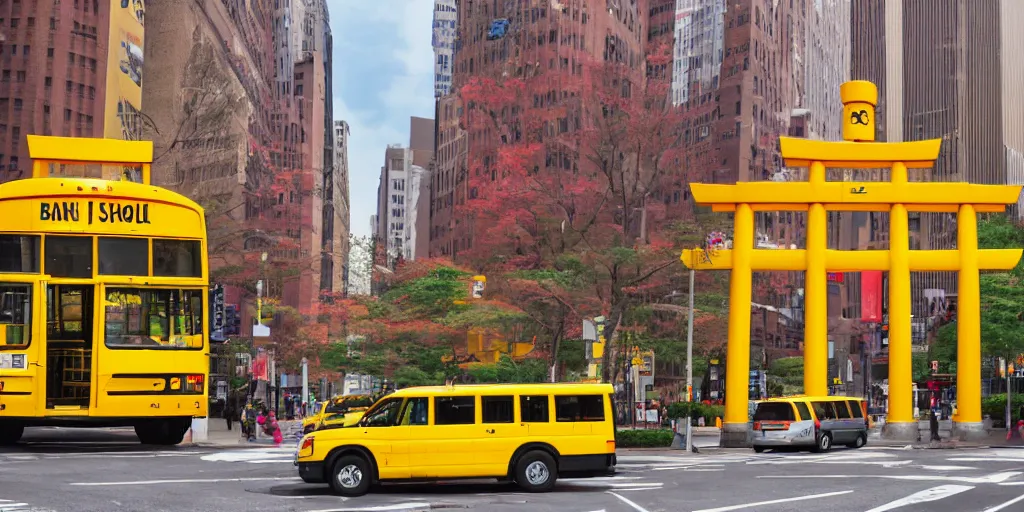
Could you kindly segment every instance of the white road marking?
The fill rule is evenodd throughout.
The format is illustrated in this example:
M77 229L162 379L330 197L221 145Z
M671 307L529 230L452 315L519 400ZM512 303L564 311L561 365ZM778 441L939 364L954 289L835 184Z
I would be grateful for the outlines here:
M975 488L974 486L954 485L943 485L921 491L869 510L868 512L885 512L906 506L929 502L937 501Z
M979 469L974 467L964 466L944 466L940 465L936 466L924 465L918 465L917 467L921 469L940 471L970 470Z
M755 478L783 479L804 478L852 479L867 478L876 478L911 481L944 481L974 484L991 483L1000 483L1021 474L1021 472L1002 472L980 477L937 476L919 475L766 475L758 476Z
M1005 508L1022 501L1024 501L1024 494L1018 497L999 505L985 509L983 512L996 512L1005 509Z
M277 447L275 448L249 449L243 449L226 451L207 454L200 457L201 460L210 462L261 463L290 463L294 460L295 447Z
M637 512L651 512L637 504L621 495L614 492L608 491L608 493L614 496L624 503L628 505L633 508Z
M300 477L252 477L248 478L234 478L212 479L181 479L159 480L131 481L105 482L80 482L67 484L74 486L119 486L142 485L170 484L191 483L209 483L232 482L265 481L287 481L300 480Z
M388 512L401 511L428 510L432 507L429 503L421 502L410 502L401 504L355 508L329 509L310 511L311 512Z
M740 510L758 506L808 500L849 494L854 492L852 489L845 491L839 491L835 492L788 498L737 505L717 508L700 510L694 512L726 512L734 510Z

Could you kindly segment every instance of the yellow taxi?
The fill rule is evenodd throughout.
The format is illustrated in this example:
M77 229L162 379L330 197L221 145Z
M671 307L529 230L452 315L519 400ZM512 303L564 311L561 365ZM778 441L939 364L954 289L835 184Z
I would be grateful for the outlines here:
M328 426L350 426L355 424L361 416L354 413L365 411L374 401L374 397L370 395L346 395L344 396L336 396L322 403L317 414L311 415L303 420L303 433L306 434Z
M369 408L354 427L318 430L304 436L296 453L295 462L300 476L306 483L328 483L334 492L344 496L364 495L373 484L414 479L425 480L494 478L511 480L528 492L550 491L559 477L583 477L604 475L615 471L615 430L612 400L613 387L608 384L495 384L405 388L383 398Z

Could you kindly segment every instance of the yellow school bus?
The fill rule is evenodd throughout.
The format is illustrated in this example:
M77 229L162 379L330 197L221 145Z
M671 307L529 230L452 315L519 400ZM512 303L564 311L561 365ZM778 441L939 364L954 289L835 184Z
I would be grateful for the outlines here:
M16 443L27 426L103 427L132 425L143 443L163 445L180 444L194 417L206 417L208 400L209 343L207 330L208 282L206 231L203 208L180 194L148 184L152 149L150 142L28 136L33 177L0 184L0 444ZM123 179L96 179L53 176L74 165L90 168L141 169L136 182Z
M491 478L511 481L530 493L550 491L559 477L591 477L612 473L616 464L614 411L611 384L494 384L404 388L382 398L366 411L354 427L318 430L304 436L296 452L294 463L302 480L308 483L328 483L333 491L344 496L358 496L366 493L376 483L409 480L437 480Z

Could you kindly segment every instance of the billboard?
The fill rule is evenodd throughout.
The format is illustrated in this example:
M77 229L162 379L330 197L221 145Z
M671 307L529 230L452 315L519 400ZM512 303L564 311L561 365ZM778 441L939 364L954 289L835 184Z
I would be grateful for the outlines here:
M861 271L861 299L862 321L875 323L882 322L883 279L881 271Z
M110 0L110 19L104 118L104 138L127 140L140 140L142 132L141 106L143 81L145 0ZM141 181L136 169L103 168L103 177L107 179L129 179L133 181Z

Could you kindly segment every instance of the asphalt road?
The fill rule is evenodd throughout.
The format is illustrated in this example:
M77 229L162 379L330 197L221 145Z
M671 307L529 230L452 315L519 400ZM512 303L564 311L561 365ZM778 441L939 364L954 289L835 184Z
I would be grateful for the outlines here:
M35 512L188 511L249 512L253 510L310 512L455 510L593 512L650 512L661 511L726 512L731 510L769 512L818 510L872 512L895 510L903 512L1024 511L1024 450L1008 448L961 450L903 450L868 446L860 450L838 450L822 455L705 449L699 454L684 455L678 452L620 453L619 475L602 479L561 480L553 493L528 495L507 484L473 483L387 486L365 497L345 499L331 495L325 486L304 485L295 477L291 448L189 448L159 449L140 446L131 431L83 431L72 429L41 429L28 432L24 444L0 450L0 512Z

